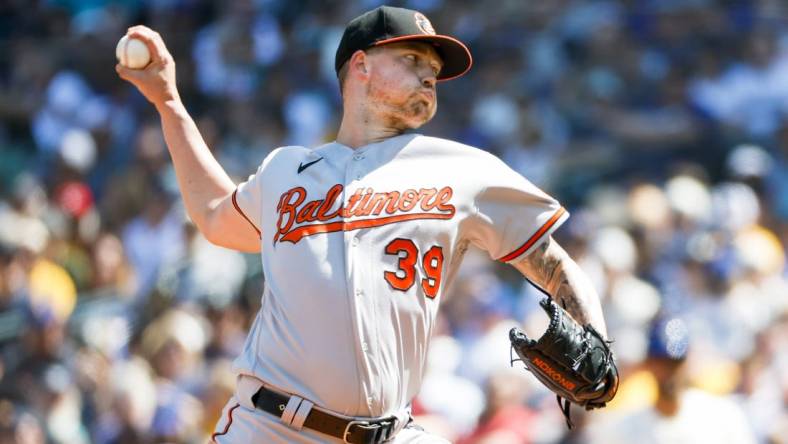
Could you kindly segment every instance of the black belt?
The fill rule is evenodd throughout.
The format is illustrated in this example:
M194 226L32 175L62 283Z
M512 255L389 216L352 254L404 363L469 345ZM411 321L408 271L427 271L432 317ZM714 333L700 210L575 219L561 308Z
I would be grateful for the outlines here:
M354 444L377 444L382 443L392 437L396 424L396 417L371 420L351 420L336 416L312 407L303 424L307 428L344 440L343 442ZM252 396L252 403L259 409L280 418L291 397L270 390L262 386L259 391Z

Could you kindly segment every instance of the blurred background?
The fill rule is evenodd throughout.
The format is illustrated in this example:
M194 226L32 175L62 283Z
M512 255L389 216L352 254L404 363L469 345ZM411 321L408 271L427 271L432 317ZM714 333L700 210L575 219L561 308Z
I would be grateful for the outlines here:
M518 323L537 336L547 323L536 292L512 268L493 263L482 253L470 254L443 303L424 386L413 406L421 425L458 443L787 443L788 434L788 286L785 260L788 218L788 3L781 0L494 0L408 0L389 3L423 10L439 32L458 36L470 46L476 62L468 76L439 86L439 113L423 132L486 148L564 203L574 216L555 235L591 277L600 294L623 378L617 399L605 410L589 413L573 408L574 429L568 432L554 398L516 363L511 369L507 330ZM199 443L207 440L235 384L229 369L259 305L263 278L259 258L210 246L185 216L155 110L113 71L115 44L131 24L145 23L161 33L176 60L181 95L214 154L238 182L249 175L272 148L288 144L316 145L333 140L341 115L332 57L346 21L381 2L374 0L117 0L4 0L0 8L0 443Z

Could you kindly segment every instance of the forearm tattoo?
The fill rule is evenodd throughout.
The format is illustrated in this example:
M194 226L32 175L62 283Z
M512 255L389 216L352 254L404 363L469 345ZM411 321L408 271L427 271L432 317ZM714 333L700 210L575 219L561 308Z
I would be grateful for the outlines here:
M513 264L521 273L547 293L575 319L582 324L591 324L606 338L606 330L599 299L594 288L587 276L569 256L557 242L549 238L539 248L520 262Z

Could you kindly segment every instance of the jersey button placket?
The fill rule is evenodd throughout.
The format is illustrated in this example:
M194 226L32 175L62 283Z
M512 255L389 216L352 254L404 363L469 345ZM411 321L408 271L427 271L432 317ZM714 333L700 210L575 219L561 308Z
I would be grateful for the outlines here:
M347 269L347 285L353 298L351 305L356 320L358 352L369 357L370 352L369 319L369 305L365 303L363 287L365 282L364 266L360 266L364 260L363 244L359 230L344 231L345 241L347 246L345 250ZM350 196L358 188L362 186L359 182L363 177L364 162L365 154L356 151L351 157L351 161L346 164L345 179L346 196ZM374 399L369 392L362 396L361 402L366 402L368 408L372 408ZM378 384L374 375L372 380L365 381L365 386L374 387ZM367 374L374 374L366 364L360 364L366 368ZM350 216L344 219L345 223L353 221L354 217ZM359 362L366 362L365 358Z
M362 153L355 153L352 158L354 162L354 165L353 169L355 172L352 177L357 181L361 180L362 176L362 175L359 170L360 168L359 162L365 159L365 155Z

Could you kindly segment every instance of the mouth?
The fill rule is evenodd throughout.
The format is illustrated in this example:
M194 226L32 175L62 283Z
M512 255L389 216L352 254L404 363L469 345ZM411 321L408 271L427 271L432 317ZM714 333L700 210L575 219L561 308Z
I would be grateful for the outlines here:
M432 91L422 91L418 93L420 94L419 95L425 98L430 102L434 102L435 100L435 93Z

